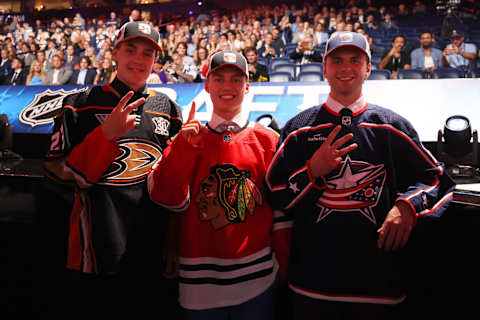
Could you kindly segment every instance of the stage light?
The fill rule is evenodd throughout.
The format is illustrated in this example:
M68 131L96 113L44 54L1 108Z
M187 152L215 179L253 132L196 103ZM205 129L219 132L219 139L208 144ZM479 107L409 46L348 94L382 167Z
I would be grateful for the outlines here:
M255 121L259 123L268 128L270 128L279 133L281 129L277 122L272 115L268 114L264 114L260 116L255 120Z
M472 130L469 119L461 115L455 115L448 118L445 122L444 128L438 132L437 147L437 156L440 161L444 162L448 173L457 180L477 182L475 181L480 181L480 177L478 156L478 135L477 130Z
M460 156L465 154L469 152L471 148L470 143L472 137L472 133L470 125L470 121L465 117L460 115L455 115L448 118L445 123L443 134L445 141L446 151L453 155Z
M204 1L197 1L197 5L198 7L202 7L204 5Z

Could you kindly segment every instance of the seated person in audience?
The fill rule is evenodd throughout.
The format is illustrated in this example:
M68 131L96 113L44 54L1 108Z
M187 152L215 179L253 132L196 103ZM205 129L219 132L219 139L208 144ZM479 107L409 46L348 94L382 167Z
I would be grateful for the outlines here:
M116 75L116 70L112 60L108 58L104 58L101 63L100 65L101 67L97 69L97 73L95 77L94 83L95 85L99 84L100 85L107 84L111 82L112 82Z
M90 66L90 59L86 56L82 56L79 60L79 70L74 70L69 82L71 84L85 85L89 84L93 84L95 79L96 74L97 74L95 69L93 68L89 68Z
M421 47L413 50L411 53L411 67L414 69L422 69L429 73L438 68L441 67L442 59L442 51L432 46L433 42L433 36L432 32L428 31L423 31L420 36Z
M26 81L27 74L25 70L24 69L24 64L23 60L18 57L13 57L11 65L11 69L9 73L2 84L5 85L9 85L13 86L20 85L25 85Z
M52 58L52 65L50 69L46 72L45 81L44 85L62 85L67 84L72 74L72 69L68 68L69 67L64 66L64 61L62 57L56 54Z
M442 63L444 67L448 67L457 68L465 71L469 69L474 67L474 64L476 56L476 46L471 43L465 43L463 34L456 30L453 30L450 39L451 42L447 45L443 51Z
M318 50L314 50L314 40L312 35L308 34L299 42L295 51L291 52L290 57L298 65L310 63L322 63L322 53Z
M45 74L42 68L41 64L38 60L34 60L31 64L29 74L27 75L26 84L31 86L34 85L42 85L45 80Z
M186 65L183 62L183 57L179 53L175 51L172 55L173 62L167 70L168 76L166 78L174 83L192 83L197 75L197 71L196 66L192 64Z
M406 41L405 37L401 35L398 35L394 37L392 44L392 48L384 53L380 62L379 63L379 69L385 69L391 71L391 79L397 79L398 71L400 69L410 69L411 63L410 55L404 51L404 48Z
M1 51L1 55L0 74L0 83L4 83L3 82L11 71L11 64L12 62L10 58L9 60L9 54L7 49L6 48L2 48Z
M273 36L271 33L267 33L265 36L264 42L262 46L258 51L258 56L269 59L277 57L279 57L281 52L280 53L280 48L273 43Z
M249 79L250 82L268 82L269 80L268 70L266 66L262 64L257 61L257 57L258 57L256 49L252 47L245 48L245 55L248 63Z
M168 80L165 72L163 68L164 66L158 61L154 64L153 64L151 73L147 79L147 84L157 84L168 83Z

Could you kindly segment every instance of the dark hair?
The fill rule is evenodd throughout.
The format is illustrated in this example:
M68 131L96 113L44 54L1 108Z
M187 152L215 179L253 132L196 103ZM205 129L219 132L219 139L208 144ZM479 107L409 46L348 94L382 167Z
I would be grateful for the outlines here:
M253 47L248 47L244 49L244 54L246 55L247 53L252 51L256 53L254 54L257 54L257 50Z
M88 64L89 66L91 63L90 58L87 56L81 56L79 60L80 63L82 60L86 60L86 61Z
M394 36L394 37L392 41L392 43L395 42L395 41L397 38L401 38L405 41L403 42L406 42L406 40L405 36L401 35L398 35Z

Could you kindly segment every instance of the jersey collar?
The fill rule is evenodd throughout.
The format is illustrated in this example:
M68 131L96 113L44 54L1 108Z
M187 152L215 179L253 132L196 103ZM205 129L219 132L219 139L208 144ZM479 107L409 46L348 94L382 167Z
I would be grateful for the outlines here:
M339 114L341 109L347 108L351 110L354 115L360 113L364 111L367 105L364 96L362 95L355 101L351 104L347 106L345 106L336 100L330 95L329 95L325 104L328 110L335 114Z

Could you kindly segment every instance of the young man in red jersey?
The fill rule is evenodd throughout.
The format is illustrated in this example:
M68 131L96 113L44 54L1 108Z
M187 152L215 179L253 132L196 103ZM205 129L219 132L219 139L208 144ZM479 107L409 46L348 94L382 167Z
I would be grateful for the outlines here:
M277 134L259 124L248 122L248 114L242 106L243 98L249 90L247 62L243 56L233 51L220 51L211 56L204 89L210 94L213 105L212 119L205 125L194 119L196 107L193 103L187 122L183 126L178 136L166 150L162 161L149 176L149 191L152 199L169 210L179 212L179 240L178 263L180 303L184 310L184 319L273 319L278 274L285 278L288 258L290 223L281 212L274 212L265 200L263 194L263 181L267 167L274 154L278 140Z

